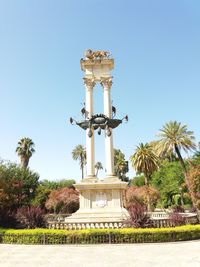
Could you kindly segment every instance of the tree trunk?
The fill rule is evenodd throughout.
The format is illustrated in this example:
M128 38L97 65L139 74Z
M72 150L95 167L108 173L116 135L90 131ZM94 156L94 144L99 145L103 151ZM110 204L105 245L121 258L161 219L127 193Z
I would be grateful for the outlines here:
M178 146L175 143L175 150L178 156L178 158L183 169L185 180L188 190L190 196L192 201L193 206L195 207L196 205L196 199L194 195L193 191L191 187L189 175L184 161L179 150Z
M23 168L27 168L28 167L29 159L25 157L21 157L21 165Z
M80 158L81 163L80 161L81 166L82 178L83 181L84 177L84 160L82 154L81 155L81 160Z
M82 179L84 179L84 167L82 165L81 167Z
M149 189L149 180L147 176L145 174L145 184L147 189L146 194L147 192L147 211L150 212L151 210L150 200Z
M186 166L184 161L182 157L178 147L176 143L175 146L175 150L177 154L182 167L185 173L187 172Z

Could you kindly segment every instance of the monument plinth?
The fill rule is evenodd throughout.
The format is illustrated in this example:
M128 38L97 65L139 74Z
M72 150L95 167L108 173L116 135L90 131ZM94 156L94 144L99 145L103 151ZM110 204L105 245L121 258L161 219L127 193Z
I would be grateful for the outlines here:
M82 109L82 113L85 117L84 121L78 122L71 118L70 119L71 123L74 123L86 131L87 176L79 183L75 184L76 189L80 191L80 207L78 211L71 216L66 218L65 222L72 226L79 224L78 228L103 227L118 227L123 224L123 221L128 218L128 214L127 210L123 208L124 193L127 183L122 181L115 175L114 168L113 132L113 129L119 126L125 118L127 121L127 116L122 119L115 119L114 117L116 110L111 103L111 94L112 80L111 71L114 67L114 59L110 58L108 51L97 51L87 50L85 53L85 59L81 59L81 68L84 72L84 78L83 78L86 91L85 107ZM95 153L94 138L96 129L99 135L103 130L105 134L105 147L106 169L106 177L100 181L95 175ZM93 91L96 83L100 83L103 89L104 109L102 114L94 114L93 102Z

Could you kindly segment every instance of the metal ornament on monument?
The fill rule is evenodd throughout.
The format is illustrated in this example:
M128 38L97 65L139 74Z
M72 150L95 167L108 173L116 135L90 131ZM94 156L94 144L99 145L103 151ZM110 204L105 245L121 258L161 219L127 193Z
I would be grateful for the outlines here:
M113 139L114 129L118 127L123 121L128 121L128 115L121 119L115 118L116 114L116 108L112 106L111 95L111 90L113 82L113 78L111 72L114 67L114 60L108 51L93 51L89 49L85 52L85 56L80 62L82 71L84 72L84 77L83 77L86 95L85 100L85 104L81 111L84 119L80 121L70 118L71 124L81 127L86 133L86 138L87 176L80 182L74 185L80 193L80 207L78 211L65 219L65 224L66 228L74 229L91 228L118 228L123 226L123 222L129 217L127 210L123 206L124 193L127 186L127 182L123 182L115 175L114 168L114 158ZM104 179L99 180L95 175L95 131L100 135L104 131L105 147L106 174ZM94 104L93 93L95 86L98 82L103 88L103 111L99 114L94 114Z

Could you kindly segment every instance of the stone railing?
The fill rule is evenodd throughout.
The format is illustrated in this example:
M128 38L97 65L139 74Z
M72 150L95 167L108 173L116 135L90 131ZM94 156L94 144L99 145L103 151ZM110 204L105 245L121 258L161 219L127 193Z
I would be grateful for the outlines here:
M115 222L117 221L109 222L91 222L75 223L77 222L72 223L68 223L64 222L64 215L65 217L67 216L63 214L63 215L58 215L55 217L49 217L49 219L47 223L47 227L50 229L65 229L69 230L90 229L111 229L126 228L131 227L131 224L126 222ZM165 227L171 227L175 226L169 217L170 213L171 212L150 212L149 215L152 225L152 227L158 228ZM185 219L185 224L194 224L198 223L198 221L197 214L193 213L178 213L181 215L186 218Z
M149 215L153 225L153 227L159 228L164 227L171 227L175 226L171 219L170 218L170 214L173 214L170 212L166 212L162 211L164 212L153 212L149 213ZM194 224L198 223L197 213L180 213L178 214L185 218L185 224Z
M48 222L48 228L51 229L61 229L72 230L89 229L116 229L123 228L125 224L121 222L108 222L110 223L104 222L99 222L91 223L93 222L75 223L55 222Z
M61 222L64 222L66 217L68 217L72 214L47 214L46 216L46 220L48 223L51 222L59 222L57 223Z
M150 212L148 213L151 219L167 219L169 217L169 213L167 212L163 212L165 211L161 212Z

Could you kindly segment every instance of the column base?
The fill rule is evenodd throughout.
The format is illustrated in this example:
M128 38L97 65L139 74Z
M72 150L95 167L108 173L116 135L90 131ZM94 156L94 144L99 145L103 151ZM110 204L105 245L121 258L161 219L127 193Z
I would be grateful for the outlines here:
M83 178L81 182L84 183L96 183L98 180L96 176L94 175L90 175L86 176L84 179Z
M104 179L105 182L121 182L121 180L115 175L106 175L106 177Z

